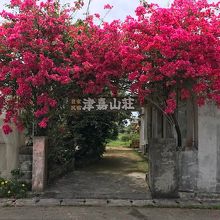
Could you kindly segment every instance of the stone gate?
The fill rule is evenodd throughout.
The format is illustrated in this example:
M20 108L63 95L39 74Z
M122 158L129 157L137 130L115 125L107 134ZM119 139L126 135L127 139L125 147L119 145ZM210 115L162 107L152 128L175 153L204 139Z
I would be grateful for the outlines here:
M191 192L201 194L220 193L220 110L214 104L210 103L197 109L193 105L188 103L183 109L179 109L179 119L181 126L183 144L181 149L177 149L177 143L174 129L167 119L156 109L151 106L147 105L143 108L141 123L141 148L145 147L145 151L149 151L150 171L148 178L150 188L154 197L178 197L179 192ZM22 135L15 131L11 135L5 136L1 131L0 142L0 171L2 176L6 177L10 177L10 171L19 167L18 159L19 149L23 144L24 140ZM46 171L46 152L46 146L44 140L35 142L33 149L33 168L29 162L28 171L30 175L32 167L32 181L33 189L40 191L44 189L46 178L45 169ZM41 184L36 187L36 180ZM3 123L1 118L1 124Z

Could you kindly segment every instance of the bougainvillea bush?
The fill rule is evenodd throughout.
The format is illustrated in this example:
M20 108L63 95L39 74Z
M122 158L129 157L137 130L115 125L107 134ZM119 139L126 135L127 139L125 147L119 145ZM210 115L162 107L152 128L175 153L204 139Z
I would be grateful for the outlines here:
M209 5L206 0L175 0L170 8L162 8L156 5L144 3L136 9L137 18L128 17L124 22L116 21L109 23L104 22L100 25L96 25L93 21L93 16L89 16L84 20L73 23L71 17L71 13L82 5L83 1L78 1L74 8L68 9L62 8L58 1L49 0L45 1L29 0L11 0L10 6L13 12L2 11L1 15L5 20L0 27L0 88L1 92L0 101L0 109L6 113L3 129L6 134L11 132L10 122L14 122L18 127L22 129L22 122L19 117L21 111L26 112L32 119L38 127L46 128L55 111L59 111L65 104L64 100L71 94L75 93L82 94L99 94L103 93L116 95L122 89L136 93L142 102L147 99L159 101L167 114L171 114L175 111L178 99L187 99L193 97L201 106L208 99L215 101L219 106L220 102L220 41L219 3Z
M220 3L210 4L205 0L175 0L171 7L167 8L162 8L156 5L145 3L136 9L137 18L127 17L122 29L126 44L121 51L123 55L123 66L128 75L131 85L132 91L138 94L141 100L150 102L165 113L169 120L174 123L178 139L178 146L181 146L181 134L179 124L175 113L178 103L182 103L188 99L201 105L205 104L206 101L212 100L220 107L220 26L219 7Z
M1 86L0 109L6 112L3 129L6 134L12 131L8 123L13 122L20 128L22 128L22 124L18 117L21 110L25 110L29 114L33 116L39 127L46 128L49 118L56 107L59 99L64 95L65 86L71 82L72 67L69 59L73 50L74 39L70 37L70 32L75 31L71 25L71 19L70 14L72 10L62 9L58 3L54 1L41 2L33 0L16 1L12 0L10 6L15 11L14 13L3 11L0 15L7 20L0 26L1 67L0 74Z
M119 37L117 27L118 26L105 24L102 29L92 23L91 16L84 21L79 21L72 24L71 13L83 4L81 1L76 2L74 8L68 9L61 8L59 2L49 0L45 2L34 0L11 0L9 7L15 10L15 13L4 11L0 15L6 20L0 27L0 54L1 58L0 69L0 88L1 92L0 101L0 110L6 112L3 129L6 134L12 131L9 125L13 121L20 130L23 124L19 119L19 115L21 110L27 114L30 123L31 118L40 128L46 128L49 120L52 116L54 112L64 105L64 100L70 91L72 95L75 89L81 94L79 88L85 93L100 93L106 84L113 89L113 85L107 81L108 77L117 75L120 64L119 58L113 51L115 46L119 47L118 42Z
M214 4L208 4L206 0L197 1L193 0L177 0L168 8L161 8L153 4L146 4L137 8L136 11L137 19L128 17L124 25L123 33L126 37L129 46L123 48L122 52L125 57L123 64L129 73L129 78L132 82L132 89L144 98L146 96L154 96L160 99L165 98L166 103L165 110L166 113L173 113L176 107L177 95L182 99L186 99L195 96L198 104L202 105L207 98L213 100L220 106L220 30L219 7L220 3Z

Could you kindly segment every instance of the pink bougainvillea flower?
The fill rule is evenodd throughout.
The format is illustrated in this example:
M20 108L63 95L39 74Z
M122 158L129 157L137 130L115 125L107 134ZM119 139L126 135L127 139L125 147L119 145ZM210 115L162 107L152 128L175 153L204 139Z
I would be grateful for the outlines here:
M7 124L4 124L2 127L2 129L4 133L5 135L6 133L6 135L11 133L12 131L11 127Z
M148 78L148 76L146 75L141 75L139 79L140 82L143 83L147 82Z
M137 16L140 16L145 14L146 12L146 8L144 6L140 6L136 8L135 12Z
M162 8L156 5L148 4L139 6L136 10L137 17L129 16L123 21L104 22L100 25L95 24L91 15L76 24L72 23L72 10L63 8L58 4L54 4L55 0L38 1L34 0L11 0L11 7L16 9L1 12L0 16L4 19L4 23L0 24L0 53L1 57L0 68L0 112L7 112L4 120L6 133L12 130L7 127L15 118L19 118L19 113L24 110L31 114L37 122L42 119L38 125L42 128L46 127L55 110L59 111L63 106L62 100L74 91L79 91L80 94L92 94L96 95L107 91L111 94L118 94L119 90L124 88L138 95L139 99L143 102L146 97L151 98L155 95L163 99L163 109L169 114L173 114L178 103L176 99L180 97L185 100L190 98L192 92L199 105L205 104L206 100L211 100L220 105L220 45L219 16L216 12L220 4L210 4L205 0L175 0L169 8ZM73 12L83 5L83 0L77 0ZM113 6L108 4L103 7L110 10ZM95 15L98 19L100 15Z
M100 18L100 14L96 13L94 15L96 18Z
M104 9L112 9L113 7L113 6L109 4L105 4L107 5L104 5Z
M48 120L50 119L46 118L44 118L38 123L39 127L44 128L48 127L47 126Z

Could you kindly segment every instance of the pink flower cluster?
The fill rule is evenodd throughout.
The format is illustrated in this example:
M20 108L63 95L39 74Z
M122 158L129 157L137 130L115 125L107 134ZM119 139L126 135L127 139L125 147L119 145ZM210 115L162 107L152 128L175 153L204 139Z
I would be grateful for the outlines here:
M2 127L5 133L11 133L10 123L14 122L19 128L23 127L19 118L20 110L29 111L34 116L40 127L46 128L55 109L58 111L63 104L63 100L75 92L87 94L98 94L106 92L116 95L119 90L125 88L137 94L143 103L146 97L151 98L157 96L163 99L165 104L164 109L166 113L172 114L177 106L176 99L180 98L184 100L189 98L193 95L197 100L198 104L204 104L207 99L213 100L220 106L220 16L216 11L220 4L210 4L205 0L175 0L170 8L162 8L152 4L141 5L136 10L137 18L127 17L125 21L103 22L102 26L96 25L93 21L93 16L88 16L84 21L73 24L71 20L71 10L63 9L52 0L43 1L39 3L37 0L11 0L11 7L15 7L18 13L3 11L0 15L6 20L0 27L0 112L6 111L5 125ZM82 0L78 0L74 9L80 8L83 4ZM112 9L108 3L104 8ZM94 15L99 19L98 13Z
M220 16L216 9L219 9L219 4L210 4L205 0L196 1L190 0L175 0L170 8L164 8L151 4L138 7L136 10L137 19L130 17L122 24L123 34L126 38L127 43L121 51L123 54L123 65L129 73L129 79L131 82L131 88L139 94L141 100L143 100L145 95L153 97L157 96L164 100L165 105L164 109L166 113L172 114L177 107L176 102L177 99L188 99L193 95L197 100L198 104L204 104L207 99L213 100L220 106L219 90L220 86L220 29L218 28L220 24ZM171 95L178 92L176 97Z
M104 9L112 9L113 7L113 6L109 4L105 4L107 5L104 5Z

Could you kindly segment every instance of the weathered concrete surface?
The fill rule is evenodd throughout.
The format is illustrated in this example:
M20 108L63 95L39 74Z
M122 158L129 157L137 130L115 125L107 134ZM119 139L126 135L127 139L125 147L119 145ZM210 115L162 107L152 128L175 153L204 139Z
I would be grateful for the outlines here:
M1 127L0 132L0 170L1 176L8 178L12 177L11 176L11 170L18 168L18 150L20 146L24 143L23 135L16 130L15 126L12 125L14 131L8 135L5 135ZM0 117L0 128L3 124L3 121L4 115L3 113Z
M19 167L22 173L24 174L20 179L25 182L31 184L32 182L32 171L33 153L33 147L31 146L23 146L19 148Z
M46 155L47 141L46 137L34 137L33 142L33 155L32 174L32 189L33 191L40 192L44 190L46 186L47 180L47 169L46 165L47 161Z
M186 195L182 197L177 199L108 199L100 198L102 199L92 198L71 199L69 198L41 198L38 196L32 198L16 199L10 198L12 199L0 199L0 208L3 207L48 207L71 206L77 206L110 207L138 207L153 208L151 207L158 208L182 208L213 209L219 209L220 199L219 197L210 199L206 197L202 198L192 197Z
M199 139L198 146L198 182L197 186L199 191L204 192L220 192L219 186L220 182L220 124L220 110L214 105L209 103L209 104L199 108L198 113L198 141Z
M174 139L154 139L150 141L149 154L149 185L151 193L153 198L167 198L178 197L178 167L176 147L176 143Z
M219 124L217 126L217 146L218 144L217 149L217 174L216 172L217 177L216 175L217 179L216 190L218 192L220 192L220 121Z
M28 209L24 208L0 208L0 220L89 220L87 219L102 220L104 219L109 220L147 220L159 220L163 219L170 220L220 220L220 210L204 210L182 209L165 209L151 208L119 207L50 207L46 208L42 207L29 207Z
M148 117L147 113L148 109L146 106L141 108L140 127L140 151L144 154L146 154L148 142L148 138L147 127L148 124L147 119L148 121L147 115Z
M198 151L194 150L196 151L181 151L179 154L179 189L180 191L189 192L193 192L197 190L197 186L198 170Z
M115 199L145 199L150 198L150 194L145 178L145 174L147 170L147 164L146 160L138 155L133 149L125 148L108 148L106 153L103 159L96 164L74 171L65 176L49 186L42 197L47 198L56 198L65 199L84 198L89 199L93 198L102 199L106 199L110 198Z
M150 198L150 194L148 190L147 185L145 182L145 175L137 174L135 173L126 175L107 173L91 172L81 171L75 171L59 180L53 185L46 190L43 196L45 198L80 198L100 198L129 199L145 199Z

